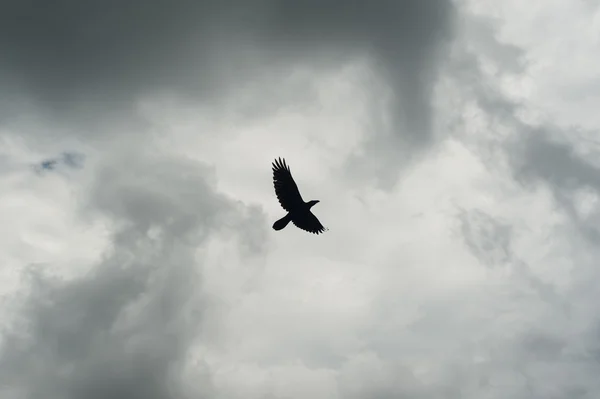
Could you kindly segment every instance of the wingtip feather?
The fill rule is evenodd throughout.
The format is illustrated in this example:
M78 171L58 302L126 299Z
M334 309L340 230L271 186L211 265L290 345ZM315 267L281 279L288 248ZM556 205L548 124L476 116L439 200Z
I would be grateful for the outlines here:
M287 172L291 172L290 168L287 164L285 158L277 157L272 163L272 169L274 172L280 169L283 169L289 171Z

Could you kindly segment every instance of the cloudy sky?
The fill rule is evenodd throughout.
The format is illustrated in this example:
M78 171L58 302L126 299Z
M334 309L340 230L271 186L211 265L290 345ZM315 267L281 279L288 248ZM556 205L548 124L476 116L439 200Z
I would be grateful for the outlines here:
M266 399L600 398L600 137L600 3L596 0L380 0L374 1L209 0L11 1L3 1L0 14L0 292L0 397L10 399L189 399ZM330 231L316 237L291 226L276 233L270 225L284 214L274 195L270 163L276 157L285 157L305 199L320 199L313 211Z

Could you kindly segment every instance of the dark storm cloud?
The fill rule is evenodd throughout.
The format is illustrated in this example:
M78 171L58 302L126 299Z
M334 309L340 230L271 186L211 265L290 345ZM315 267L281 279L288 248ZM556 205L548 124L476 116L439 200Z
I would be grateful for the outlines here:
M532 132L523 143L522 157L517 165L517 172L521 178L530 179L540 179L561 190L571 190L583 187L589 187L600 191L600 168L585 158L582 154L578 154L571 143L558 141L550 139L546 133L551 133L553 129L557 133L561 132L552 127L552 129ZM592 147L596 143L589 143Z
M397 108L392 112L396 115L402 114L408 124L406 134L419 136L428 134L429 112L429 92L434 82L439 60L436 56L439 44L449 41L452 7L449 1L390 1L363 2L357 0L342 2L325 2L311 0L302 2L272 2L276 11L272 16L269 31L274 41L284 49L289 47L293 53L303 49L306 53L321 48L330 53L350 50L363 52L374 57L382 75L390 85L398 101Z
M132 398L136 397L161 398L180 397L169 392L169 363L181 362L186 338L176 323L181 314L179 299L173 294L183 287L179 285L162 292L149 285L151 270L122 264L121 248L117 248L116 253L100 265L91 276L66 283L58 281L44 275L37 269L33 272L29 295L23 314L27 329L17 328L6 339L1 357L2 385L31 398L62 398L99 397ZM132 328L120 325L125 309L143 301L143 292L152 288L150 301L165 301L161 309L153 303L137 315ZM160 284L176 284L167 280Z
M262 237L263 215L257 215L216 192L210 181L210 172L201 164L152 155L141 148L135 158L120 153L103 163L85 203L91 211L109 218L118 226L111 238L110 250L81 277L62 280L51 271L55 265L36 265L27 272L29 289L20 293L19 317L4 334L0 355L0 396L59 399L100 398L109 397L117 399L143 398L169 399L199 397L211 394L210 376L201 359L196 361L192 372L194 380L193 389L184 379L186 364L194 361L190 352L198 338L204 343L216 338L209 333L218 327L205 328L212 309L202 292L202 263L195 254L208 237L225 231L223 220L244 240L243 236ZM263 248L255 244L248 256L262 252ZM233 251L238 248L232 241Z
M251 79L258 73L280 65L323 63L337 63L358 55L371 56L378 72L387 82L395 97L395 104L389 111L397 123L393 128L392 136L404 136L414 143L428 141L430 125L430 92L436 76L440 46L450 36L453 7L447 0L319 1L264 0L249 2L239 0L225 1L110 0L102 2L61 0L49 3L41 0L23 1L4 2L0 18L0 79L6 89L1 102L4 115L21 116L26 103L38 107L39 111L70 120L88 121L109 115L111 111L126 111L134 99L164 91L183 96L208 99Z
M128 107L135 98L162 87L184 87L185 83L209 84L211 77L207 70L209 63L196 57L200 55L210 57L207 49L211 18L218 11L217 2L167 1L143 1L133 0L104 2L61 0L51 4L43 1L13 1L4 3L0 21L0 47L4 50L0 66L2 81L10 83L12 91L4 94L38 106L45 112L61 116L93 116L104 111ZM185 75L198 68L194 76Z

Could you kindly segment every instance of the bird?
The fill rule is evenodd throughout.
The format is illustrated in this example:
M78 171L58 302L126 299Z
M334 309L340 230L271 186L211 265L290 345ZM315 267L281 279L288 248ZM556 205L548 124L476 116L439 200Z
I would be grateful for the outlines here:
M284 229L291 221L297 227L303 230L317 235L327 230L310 210L316 204L320 202L319 200L304 201L292 176L291 171L285 160L280 157L272 163L274 189L278 200L283 209L288 212L285 216L275 222L272 227L277 231Z

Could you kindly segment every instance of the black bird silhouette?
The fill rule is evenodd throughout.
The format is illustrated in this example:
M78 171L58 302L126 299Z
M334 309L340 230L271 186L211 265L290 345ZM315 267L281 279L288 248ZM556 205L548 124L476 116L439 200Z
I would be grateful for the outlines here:
M284 159L278 158L273 163L273 178L276 195L281 205L288 213L282 218L276 221L273 225L273 230L280 230L287 226L290 221L299 228L311 233L319 234L327 230L323 226L313 213L310 211L311 207L321 201L313 200L305 203L301 196L297 186L291 174L291 171Z

